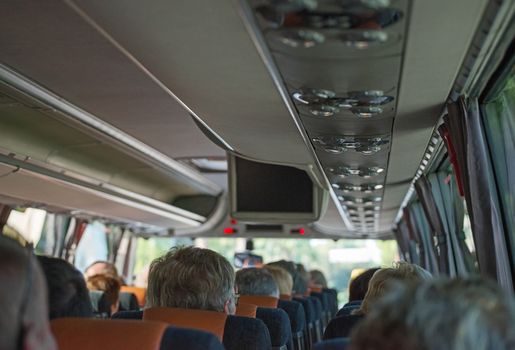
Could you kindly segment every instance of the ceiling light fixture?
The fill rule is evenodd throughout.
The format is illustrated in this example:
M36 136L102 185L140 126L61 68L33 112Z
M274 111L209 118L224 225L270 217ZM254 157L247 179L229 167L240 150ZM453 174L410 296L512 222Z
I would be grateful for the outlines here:
M342 191L346 193L350 192L354 192L373 193L374 191L382 189L385 186L381 184L361 184L359 185L347 183L334 183L333 182L332 187L338 190Z
M363 178L370 178L384 172L385 169L381 167L356 167L341 165L343 166L329 167L325 169L335 176L343 178L354 176L357 176Z
M383 44L388 41L388 33L384 31L380 30L349 30L342 33L340 37L342 41L346 46L361 50L367 49L371 47L376 46Z
M344 136L322 135L312 139L313 143L319 148L329 153L337 154L351 150L367 155L373 154L381 150L389 141L387 136L364 137L352 136Z

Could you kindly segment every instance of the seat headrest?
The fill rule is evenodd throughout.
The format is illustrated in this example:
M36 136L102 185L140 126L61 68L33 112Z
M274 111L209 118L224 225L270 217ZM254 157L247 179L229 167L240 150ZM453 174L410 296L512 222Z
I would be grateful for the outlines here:
M310 287L309 288L311 292L322 293L323 291L323 286L319 285L310 285Z
M239 302L236 308L236 310L235 315L240 316L254 318L256 317L257 307L256 305Z
M144 307L146 303L146 290L147 289L138 287L130 286L122 286L120 290L120 292L122 292L131 293L135 295L138 301L138 303L140 307Z
M268 296L245 295L243 295L239 296L239 302L241 302L249 304L253 304L259 307L276 308L277 308L278 300L280 299Z
M281 294L279 298L280 300L291 301L292 299L292 295L290 294Z
M209 332L217 336L219 340L223 339L225 324L227 318L227 314L220 312L202 310L177 308L154 307L143 310L143 320L164 322L179 327L196 329Z
M56 339L60 350L80 350L103 349L108 348L113 349L136 350L159 350L161 345L163 334L168 327L167 323L134 321L126 320L110 320L79 318L59 318L51 321L51 329Z

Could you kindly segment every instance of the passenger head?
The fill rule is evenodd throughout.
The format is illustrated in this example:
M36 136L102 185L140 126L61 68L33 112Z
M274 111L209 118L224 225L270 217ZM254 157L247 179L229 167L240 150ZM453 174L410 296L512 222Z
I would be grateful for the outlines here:
M380 298L390 289L392 285L406 283L420 283L432 278L431 274L426 270L417 265L403 262L400 262L395 264L393 268L382 268L375 272L370 280L368 289L359 310L355 310L357 314L366 314L370 311L371 305L375 303Z
M211 250L192 247L172 248L169 252L153 261L150 267L147 295L148 307L171 307L209 310L234 314L234 283L235 275L231 264L221 255Z
M293 287L294 293L299 295L303 295L307 292L310 276L302 264L296 264L296 269L297 273L294 278L294 283Z
M370 280L374 274L380 268L370 268L357 276L350 282L349 289L349 302L352 301L363 300L368 289Z
M271 274L275 281L279 289L279 293L282 295L291 295L293 286L293 280L290 274L286 270L282 268L277 266L265 265L263 268L267 270Z
M309 272L310 278L310 285L317 285L322 287L323 288L327 288L328 284L327 285L327 281L323 273L319 270L312 270Z
M82 274L68 262L62 259L44 256L37 256L45 276L48 288L49 310L49 315L50 319L65 317L93 317L93 311L86 283Z
M515 333L513 329L515 322L515 303L511 297L504 294L496 284L478 278L469 279L442 279L428 282L424 284L409 284L401 285L390 292L378 303L363 322L357 327L352 335L351 350L392 350L396 349L411 350L432 350L443 349L464 350L468 349L483 350L506 350L515 348Z
M85 274L86 278L88 278L95 275L108 275L118 277L118 272L116 268L112 263L105 261L103 261L99 260L94 262L87 267L84 274Z
M109 302L110 306L111 315L115 313L119 310L119 296L121 287L121 283L119 279L115 277L108 275L104 275L100 274L89 277L87 281L87 286L89 290L103 291L106 299Z
M0 345L0 349L10 350L21 349L32 350L36 349L51 350L58 349L49 328L48 317L47 294L44 277L38 263L31 253L20 246L18 242L0 235Z
M237 271L235 281L237 292L242 295L250 295L269 296L277 298L279 297L279 289L271 273L265 269L259 268L245 268Z

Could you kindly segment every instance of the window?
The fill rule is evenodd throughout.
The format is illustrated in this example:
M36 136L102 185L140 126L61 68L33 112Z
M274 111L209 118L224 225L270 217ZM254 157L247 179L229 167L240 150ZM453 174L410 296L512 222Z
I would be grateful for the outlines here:
M511 65L509 72L502 77L494 87L489 97L482 105L483 116L483 120L492 160L494 173L502 209L503 219L509 242L511 245L512 256L515 266L515 154L515 65Z

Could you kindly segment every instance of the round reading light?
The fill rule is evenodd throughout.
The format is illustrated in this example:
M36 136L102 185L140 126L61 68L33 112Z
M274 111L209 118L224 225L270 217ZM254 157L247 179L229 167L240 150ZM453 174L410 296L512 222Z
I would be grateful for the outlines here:
M280 42L285 45L294 48L311 48L320 44L324 43L325 39L324 35L314 30L306 29L299 29L297 30L293 30L283 31L281 36L279 39Z
M356 107L351 107L350 110L353 114L361 118L369 118L383 113L383 109L381 107L373 106L360 106Z
M351 102L355 105L364 106L372 106L383 105L388 103L394 100L394 96L385 95L383 91L379 90L365 90L363 91L354 91L348 92L348 97Z
M344 178L351 176L358 176L364 178L369 178L377 175L383 172L385 168L377 167L373 167L363 168L347 166L338 166L336 167L330 167L326 168L326 170L336 176Z
M314 105L310 110L310 111L314 116L321 117L329 117L334 115L334 114L339 112L339 108L329 105Z
M332 184L333 188L340 190L344 192L355 192L372 193L377 190L382 189L384 186L381 184L364 184L358 185L346 183L336 183Z
M304 88L299 90L292 93L293 98L298 102L308 105L315 104L325 104L324 102L329 99L334 98L336 94L333 91L324 89Z
M386 32L379 30L358 30L354 29L342 33L340 37L344 44L350 47L357 49L367 49L373 46L384 44L388 39L388 35Z

